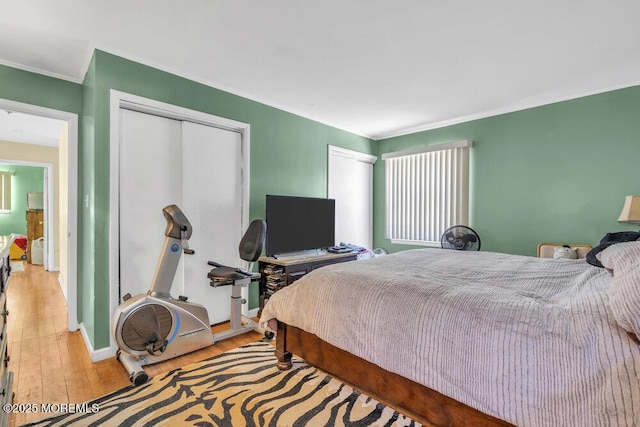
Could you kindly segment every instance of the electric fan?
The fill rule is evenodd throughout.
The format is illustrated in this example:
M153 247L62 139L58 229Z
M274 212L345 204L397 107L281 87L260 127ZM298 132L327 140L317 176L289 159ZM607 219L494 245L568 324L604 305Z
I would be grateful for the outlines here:
M441 245L443 249L468 250L479 251L481 243L478 234L472 229L466 226L459 225L455 225L446 230L441 237Z

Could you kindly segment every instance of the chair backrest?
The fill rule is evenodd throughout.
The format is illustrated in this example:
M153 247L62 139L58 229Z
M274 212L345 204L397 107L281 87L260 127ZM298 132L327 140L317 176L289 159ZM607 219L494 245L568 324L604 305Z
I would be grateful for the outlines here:
M241 259L250 262L256 261L261 255L266 235L266 222L258 219L251 222L248 228L240 242L239 247L239 254Z

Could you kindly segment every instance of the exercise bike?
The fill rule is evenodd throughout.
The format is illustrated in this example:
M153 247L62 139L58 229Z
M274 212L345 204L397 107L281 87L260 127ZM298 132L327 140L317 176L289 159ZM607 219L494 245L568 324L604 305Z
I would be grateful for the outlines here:
M189 302L184 295L174 299L169 292L182 254L191 255L195 252L187 246L192 233L192 226L182 211L175 204L163 208L163 214L167 222L164 245L148 292L137 296L125 295L122 302L112 317L112 332L119 349L116 356L130 375L130 379L136 386L147 382L148 377L142 366L167 360L206 347L224 339L254 330L265 333L254 321L241 315L241 305L246 302L241 295L241 288L260 278L260 274L251 272L250 266L246 269L224 266L212 261L207 263L214 267L207 275L212 287L232 285L230 330L213 334L206 308L200 304ZM251 263L257 260L261 253L266 233L266 223L261 220L255 220L249 226L239 245L240 258Z

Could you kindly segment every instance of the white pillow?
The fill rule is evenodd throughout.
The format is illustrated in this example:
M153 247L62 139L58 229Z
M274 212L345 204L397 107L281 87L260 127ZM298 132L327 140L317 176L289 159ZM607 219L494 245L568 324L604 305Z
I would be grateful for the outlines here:
M629 242L624 242L613 244L597 254L596 257L601 262L604 267L615 271L620 270L629 271L640 265L640 241L633 241Z
M613 277L610 288L608 292L610 305L614 316L619 325L627 331L631 332L640 338L640 241L616 243L599 253L597 257L605 268L612 271Z

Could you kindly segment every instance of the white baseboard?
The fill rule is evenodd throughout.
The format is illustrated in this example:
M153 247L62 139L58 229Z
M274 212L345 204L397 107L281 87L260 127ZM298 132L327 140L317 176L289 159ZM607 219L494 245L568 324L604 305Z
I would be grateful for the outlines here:
M67 288L65 284L63 279L62 279L61 275L58 275L58 280L60 287L60 288L65 299L65 301L69 302L68 301L67 292Z
M255 308L247 311L246 317L252 318L257 316L258 314L259 308Z
M80 330L86 346L89 352L91 359L93 363L110 358L115 356L117 349L108 347L95 350L93 347L87 333L83 323L80 323Z

